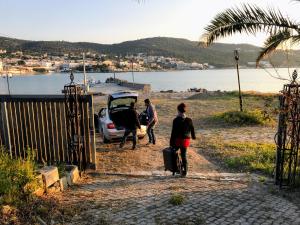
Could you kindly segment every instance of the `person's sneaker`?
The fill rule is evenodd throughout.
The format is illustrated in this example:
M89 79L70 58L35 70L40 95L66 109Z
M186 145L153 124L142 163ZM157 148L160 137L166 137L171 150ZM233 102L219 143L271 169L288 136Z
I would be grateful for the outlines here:
M136 146L134 146L133 145L132 150L135 150L136 148Z
M124 143L120 143L119 147L122 148L124 147Z
M145 145L148 146L152 144L153 143L149 142Z

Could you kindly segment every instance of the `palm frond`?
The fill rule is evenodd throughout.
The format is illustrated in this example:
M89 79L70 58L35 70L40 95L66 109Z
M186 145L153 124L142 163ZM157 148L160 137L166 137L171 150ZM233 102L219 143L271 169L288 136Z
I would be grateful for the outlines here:
M254 5L245 4L240 8L228 9L221 13L216 16L205 29L206 31L202 37L206 47L218 39L230 36L236 33L240 33L244 32L248 34L255 34L258 32L278 33L280 31L289 29L296 30L299 34L299 25L287 17L282 15L281 12L273 9L264 10Z
M284 43L292 39L293 37L291 32L288 28L287 30L279 31L275 34L270 35L268 39L265 41L264 46L256 60L256 64L257 68L259 64L259 61L263 59L265 56L269 55L273 52L280 46Z

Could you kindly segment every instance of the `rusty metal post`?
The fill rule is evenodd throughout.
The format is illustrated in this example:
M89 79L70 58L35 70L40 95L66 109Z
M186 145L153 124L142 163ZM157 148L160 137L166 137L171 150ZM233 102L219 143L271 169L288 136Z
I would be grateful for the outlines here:
M80 172L85 168L86 164L83 160L83 155L84 149L82 133L82 116L83 112L80 103L83 93L82 88L78 85L74 83L74 76L71 71L70 78L71 82L64 86L65 101L65 105L67 125L68 145L68 149L70 157L69 162L78 165Z
M239 54L238 50L234 50L234 55L236 62L236 66L238 81L239 93L239 97L240 111L243 112L243 105L242 98L241 89L240 82L239 67Z
M300 86L296 80L298 75L296 69L293 73L293 79L290 84L286 84L283 89L282 94L279 99L280 101L280 111L278 125L278 131L275 137L276 147L276 158L275 179L275 183L281 187L286 186L291 187L295 186L298 179L300 182L300 177L299 170L300 166L299 157L300 131Z

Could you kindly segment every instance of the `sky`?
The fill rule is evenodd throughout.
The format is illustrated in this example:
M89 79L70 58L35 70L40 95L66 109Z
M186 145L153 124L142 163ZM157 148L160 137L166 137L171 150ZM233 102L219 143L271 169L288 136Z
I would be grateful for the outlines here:
M291 19L300 21L300 4L289 0L143 0L139 3L135 0L0 0L0 36L5 36L29 40L60 40L76 42L83 41L110 44L150 37L169 37L184 38L195 41L198 41L204 32L204 28L216 14L223 11L228 8L238 6L242 3L251 3L266 8L270 7L280 9L284 15L288 14ZM267 34L259 34L255 36L239 35L220 40L220 42L229 43L248 43L261 46Z

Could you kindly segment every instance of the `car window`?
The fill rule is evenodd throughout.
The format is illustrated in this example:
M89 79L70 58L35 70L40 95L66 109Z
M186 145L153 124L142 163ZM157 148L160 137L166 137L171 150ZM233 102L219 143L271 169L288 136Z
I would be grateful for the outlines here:
M120 98L112 100L110 104L110 108L126 107L129 107L131 102L136 102L136 99L134 98L130 98L131 97L127 98Z

